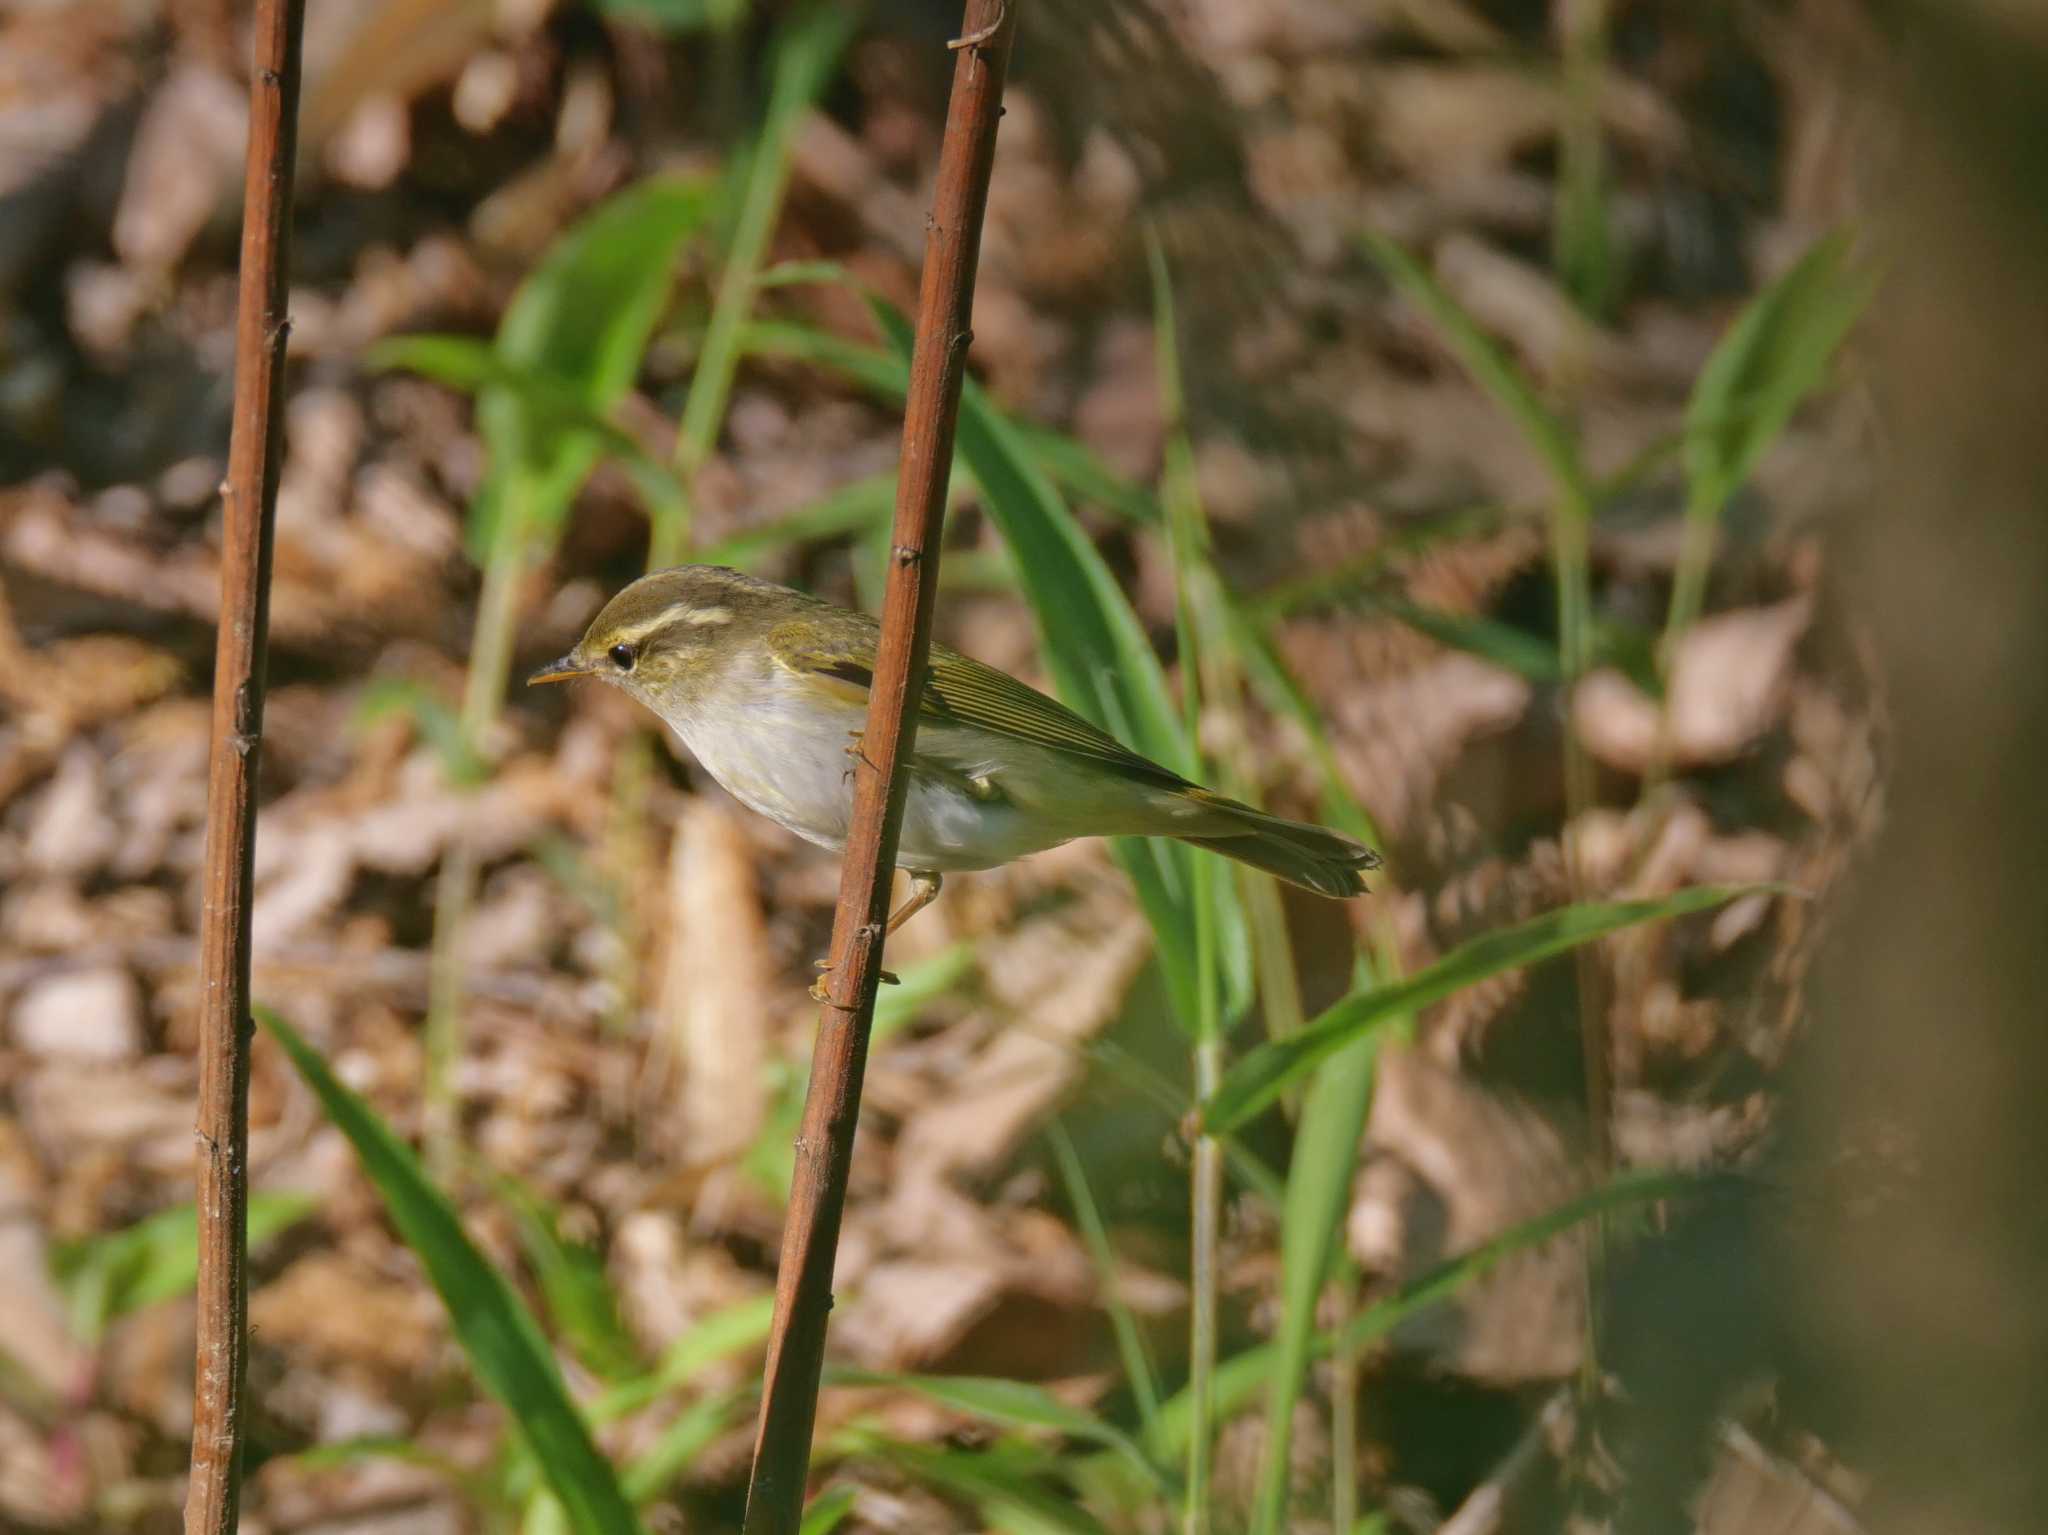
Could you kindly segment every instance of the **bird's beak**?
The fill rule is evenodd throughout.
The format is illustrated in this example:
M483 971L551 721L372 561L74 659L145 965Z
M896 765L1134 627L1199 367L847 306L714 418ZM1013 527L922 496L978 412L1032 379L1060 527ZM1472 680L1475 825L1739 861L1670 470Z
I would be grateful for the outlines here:
M527 686L572 679L591 675L591 670L577 661L572 652L540 667L527 678Z

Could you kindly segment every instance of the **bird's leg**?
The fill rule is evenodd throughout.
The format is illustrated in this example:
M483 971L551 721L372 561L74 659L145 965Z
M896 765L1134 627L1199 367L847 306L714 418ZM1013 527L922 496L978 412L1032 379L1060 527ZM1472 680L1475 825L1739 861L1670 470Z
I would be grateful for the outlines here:
M912 871L912 893L899 910L890 917L884 929L884 938L892 934L908 920L936 899L942 886L942 877L937 871ZM820 959L813 964L819 974L809 991L813 999L820 1002L828 1000L826 982L832 967L830 959ZM899 984L899 978L886 969L880 972L880 980L886 984Z
M884 936L890 936L908 920L934 901L940 893L943 878L938 871L912 871L912 892L902 907L890 917L886 926Z
M849 731L850 743L843 749L845 755L865 765L872 771L880 772L877 766L864 752L864 730ZM843 781L852 779L854 769L850 766L845 771Z

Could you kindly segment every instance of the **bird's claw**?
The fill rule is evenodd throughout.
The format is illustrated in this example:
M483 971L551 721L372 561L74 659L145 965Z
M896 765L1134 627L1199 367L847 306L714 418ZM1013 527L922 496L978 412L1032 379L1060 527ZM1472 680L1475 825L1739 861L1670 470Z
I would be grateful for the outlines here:
M880 772L879 768L866 754L864 748L864 730L849 731L849 744L842 749L845 755L868 767L871 771ZM846 770L845 777L851 779L854 770L850 767Z
M809 989L809 993L813 1000L822 1003L830 1000L828 982L831 973L834 968L830 960L821 958L815 961L813 967L819 973ZM882 984L901 985L899 976L885 969L879 972L879 979Z

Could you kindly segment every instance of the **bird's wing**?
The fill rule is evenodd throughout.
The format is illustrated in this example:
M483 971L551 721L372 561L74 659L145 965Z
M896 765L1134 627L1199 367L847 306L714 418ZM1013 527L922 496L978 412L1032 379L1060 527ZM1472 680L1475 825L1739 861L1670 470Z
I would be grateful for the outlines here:
M1189 787L1187 780L1133 751L1052 698L972 658L935 643L931 648L928 680L920 704L920 724L964 725L1100 764L1127 778L1168 788ZM864 708L872 685L876 635L872 630L836 632L821 643L814 624L780 625L768 635L769 650L779 665L821 687L844 690L844 696Z

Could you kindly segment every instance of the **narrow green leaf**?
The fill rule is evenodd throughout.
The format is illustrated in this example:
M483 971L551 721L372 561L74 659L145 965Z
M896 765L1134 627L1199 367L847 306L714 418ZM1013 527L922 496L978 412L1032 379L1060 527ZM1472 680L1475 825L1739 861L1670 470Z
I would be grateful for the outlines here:
M490 455L490 472L472 513L471 548L481 558L497 537L498 518L513 507L519 519L508 535L551 542L585 477L612 438L588 427L563 427L552 402L559 396L602 418L630 386L669 292L671 270L681 245L700 228L711 207L710 190L698 179L654 178L629 187L598 207L558 240L508 305L493 349L505 370L547 382L518 389L488 383L479 394L478 425ZM538 416L532 407L537 394L547 403Z
M654 526L649 565L657 569L679 559L689 539L689 489L716 445L744 346L744 333L787 188L796 130L827 82L859 16L854 8L828 0L813 0L780 25L771 52L769 101L758 135L743 155L735 156L725 200L734 213L718 288L683 408L675 452L676 471L687 491L674 520Z
M716 1393L690 1405L665 1427L651 1446L628 1466L621 1481L626 1494L637 1507L660 1497L689 1466L734 1423L753 1394L753 1388Z
M488 1478L473 1474L456 1462L407 1439L390 1436L366 1435L319 1444L290 1454L289 1463L307 1472L347 1467L378 1460L389 1460L425 1469L447 1481L466 1501L479 1508L508 1513L509 1507Z
M1099 506L1125 522L1154 527L1164 520L1159 502L1151 493L1108 466L1091 448L1069 435L1036 422L1011 421L1012 428L1028 454L1046 475L1076 498Z
M1561 682L1564 673L1555 646L1546 639L1479 615L1451 613L1392 598L1380 598L1368 604L1443 645L1476 656L1539 685Z
M1517 427L1551 473L1561 492L1575 505L1591 506L1591 485L1572 438L1519 367L1411 254L1390 239L1369 232L1360 239L1367 252L1388 274L1397 287L1430 318L1469 373Z
M773 1296L766 1294L731 1304L704 1317L671 1344L654 1370L640 1379L624 1382L610 1389L592 1404L588 1416L597 1423L609 1422L687 1384L716 1362L763 1344L772 1324Z
M908 389L908 368L906 359L801 322L756 319L741 329L741 346L746 355L810 365L825 370L885 402L901 403ZM1005 416L1010 431L1035 466L1051 483L1132 523L1154 525L1163 519L1157 503L1143 488L1126 481L1083 444L1051 428Z
M829 1488L814 1498L804 1510L798 1535L831 1535L852 1511L858 1496L858 1490L848 1485Z
M838 262L827 260L793 260L778 263L761 271L755 279L755 287L763 289L786 286L820 285L827 286L851 286L856 281L847 268Z
M885 1387L913 1391L945 1406L999 1425L1046 1431L1097 1444L1122 1454L1162 1490L1168 1487L1168 1480L1131 1436L1084 1409L1073 1406L1043 1388L1028 1382L992 1377L918 1375L839 1370L827 1376L832 1385Z
M1404 1014L1414 1012L1480 980L1550 958L1627 927L1705 910L1765 887L1695 887L1658 900L1575 904L1513 927L1477 936L1428 968L1401 981L1360 990L1337 1002L1298 1035L1258 1047L1230 1070L1216 1095L1203 1108L1204 1123L1220 1129L1236 1129L1327 1056Z
M1750 302L1717 347L1696 382L1686 415L1681 453L1687 484L1685 531L1664 632L1663 659L1668 667L1677 644L1701 615L1718 529L1725 507L1804 400L1820 386L1839 347L1874 293L1874 277L1852 267L1847 239L1840 235L1819 242L1790 270Z
M444 775L454 785L472 785L482 782L487 773L486 765L467 740L457 708L425 684L410 678L381 678L366 686L354 712L354 722L361 727L370 727L393 715L403 718L439 757Z
M1156 654L1107 565L1047 477L1030 461L1013 428L970 380L963 392L957 435L958 450L981 485L987 509L1012 551L1039 630L1040 648L1059 694L1070 707L1145 755L1184 775L1194 775L1196 764ZM1165 839L1115 839L1111 849L1132 879L1152 926L1177 1017L1191 1030L1201 1011L1196 912L1200 888L1193 872L1197 851ZM1216 953L1224 974L1223 1017L1234 1021L1250 1000L1249 943L1241 909L1233 902L1217 903ZM910 356L911 330L903 316L878 304L874 312L900 359Z
M1705 1192L1711 1181L1690 1173L1647 1172L1626 1174L1507 1230L1468 1253L1445 1261L1402 1285L1394 1294L1360 1312L1340 1333L1320 1332L1312 1343L1312 1356L1322 1359L1341 1346L1356 1351L1386 1336L1407 1320L1450 1299L1512 1255L1546 1243L1596 1215ZM1225 1419L1249 1407L1271 1379L1279 1357L1277 1346L1265 1345L1239 1353L1220 1365L1215 1386L1216 1414ZM1159 1435L1147 1439L1146 1448L1155 1458L1166 1460L1182 1454L1192 1422L1192 1405L1183 1391L1163 1405Z
M198 1237L194 1206L187 1203L157 1213L120 1230L55 1244L49 1257L52 1276L68 1303L74 1332L81 1342L94 1343L102 1336L106 1323L163 1300L189 1293L197 1283ZM251 1194L247 1210L247 1242L252 1250L314 1212L318 1202L308 1196L281 1191Z
M1820 241L1793 267L1749 303L1716 348L1697 380L1686 412L1683 459L1693 506L1722 502L1738 488L1805 399L1824 381L1835 353L1872 297L1875 280L1852 266L1848 238L1838 235Z
M657 497L673 497L681 488L669 467L647 453L636 438L576 395L569 386L547 374L508 362L492 344L473 337L437 334L416 334L391 338L373 345L364 355L364 365L371 369L408 371L475 395L492 386L516 395L534 431L583 432L596 438L604 451L616 458L646 494L650 485Z
M869 1045L871 1052L917 1019L928 1006L956 992L978 965L974 942L963 940L906 968L899 977L899 984L886 989L875 1005Z
M908 390L908 364L885 351L802 322L755 319L741 328L741 345L745 354L822 368L883 401L900 403Z
M1608 72L1609 5L1606 0L1590 0L1562 14L1563 50L1562 105L1558 138L1558 166L1552 259L1563 288L1586 314L1601 321L1610 317L1620 288L1621 266L1609 220L1608 173L1600 97Z
M597 10L617 20L668 36L680 36L695 32L728 32L746 16L751 0L592 0Z
M543 1334L509 1285L469 1240L452 1205L427 1179L413 1151L356 1095L335 1077L319 1054L276 1013L258 1008L256 1016L318 1098L329 1119L347 1136L399 1235L419 1259L446 1306L451 1326L479 1379L515 1422L579 1535L639 1535L640 1526L608 1462L600 1455L566 1390Z
M1295 1141L1281 1223L1281 1319L1276 1338L1277 1355L1268 1396L1267 1438L1252 1526L1257 1535L1278 1535L1283 1527L1291 1469L1291 1436L1296 1405L1306 1389L1319 1309L1350 1196L1362 1137L1373 1095L1380 1037L1368 1034L1335 1053L1311 1074ZM1371 978L1370 960L1360 960L1362 970Z
M1385 845L1379 827L1349 784L1320 712L1287 668L1270 636L1240 606L1232 614L1237 634L1237 650L1245 663L1248 677L1268 710L1293 720L1303 736L1322 783L1321 804L1326 823L1377 848Z
M521 1182L506 1175L493 1175L490 1181L516 1217L521 1244L557 1329L586 1367L599 1377L615 1382L636 1372L640 1365L639 1350L622 1317L600 1253L584 1243L571 1241L562 1236L554 1207Z
M1068 1497L1054 1494L1046 1485L1036 1461L1021 1461L1000 1447L979 1451L965 1451L883 1440L874 1449L918 1480L973 1503L991 1529L1005 1535L1107 1535L1101 1523Z
M1141 1425L1148 1438L1155 1434L1161 1404L1155 1370L1132 1310L1119 1293L1117 1265L1104 1222L1089 1185L1085 1168L1063 1124L1056 1117L1046 1129L1079 1230L1090 1252L1104 1306L1109 1317L1126 1378L1137 1406Z

